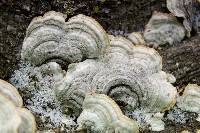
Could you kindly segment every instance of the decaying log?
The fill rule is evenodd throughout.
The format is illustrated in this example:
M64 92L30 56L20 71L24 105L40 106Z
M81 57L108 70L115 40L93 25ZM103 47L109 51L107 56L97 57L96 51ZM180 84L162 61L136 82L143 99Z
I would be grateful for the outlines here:
M175 46L171 46L167 48L164 48L161 50L159 52L163 58L163 70L171 73L175 76L177 80L175 84L181 87L188 84L189 83L195 83L200 84L200 36L196 36L180 43Z

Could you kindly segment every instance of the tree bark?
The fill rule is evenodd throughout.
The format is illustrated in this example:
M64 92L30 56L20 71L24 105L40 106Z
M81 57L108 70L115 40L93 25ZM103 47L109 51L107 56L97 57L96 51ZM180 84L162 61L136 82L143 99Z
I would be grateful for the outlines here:
M176 77L177 81L176 81L175 85L178 85L180 87L187 85L189 83L195 83L200 84L200 36L196 36L180 43L175 46L171 46L162 50L159 51L159 52L163 58L163 70L168 72L172 74Z

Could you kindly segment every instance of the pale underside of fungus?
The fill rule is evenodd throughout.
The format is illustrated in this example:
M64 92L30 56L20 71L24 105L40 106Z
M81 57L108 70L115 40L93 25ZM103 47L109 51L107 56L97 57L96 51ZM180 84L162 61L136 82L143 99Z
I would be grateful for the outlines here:
M178 107L182 109L183 110L191 112L194 112L198 114L197 121L200 121L200 86L199 86L195 84L188 84L185 89L182 96L181 96L177 99L177 103Z
M36 125L34 117L29 111L23 108L22 107L22 99L15 87L14 87L10 84L2 80L0 80L0 132L3 133L34 133L36 130Z
M144 43L141 39L142 37L138 34L134 34L134 38L130 36L129 40L122 37L117 37L107 34L97 21L91 18L83 15L78 15L73 17L67 22L65 22L65 15L51 11L47 13L42 17L38 17L32 21L27 30L26 36L23 43L22 52L22 59L38 66L50 62L50 66L58 77L55 83L54 88L55 95L61 106L64 113L73 113L78 116L79 116L83 108L83 104L86 94L93 92L104 94L112 98L120 106L123 111L134 111L136 110L143 113L154 113L166 111L176 103L176 88L171 83L175 81L173 76L162 71L162 60L158 52L151 48L140 46L135 46L133 43L137 44ZM59 71L52 61L61 62L69 65L66 71ZM179 31L182 32L182 27L177 24L172 22Z
M93 133L135 133L139 132L139 128L137 122L133 121L135 120L130 119L124 115L123 114L118 105L109 97L105 95L101 94L87 94L84 100L83 105L83 110L79 117L78 118L79 128L82 129L86 128L87 129Z
M183 24L179 23L175 16L166 13L154 12L151 18L145 28L144 34L144 38L147 43L153 45L157 46L167 44L171 44L171 45L181 41L184 38L185 34L185 28L181 25Z

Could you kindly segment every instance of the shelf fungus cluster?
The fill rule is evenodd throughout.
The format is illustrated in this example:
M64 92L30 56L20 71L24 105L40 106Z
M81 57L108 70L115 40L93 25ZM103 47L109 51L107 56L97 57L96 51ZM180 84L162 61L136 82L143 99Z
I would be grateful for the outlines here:
M81 129L87 128L86 129L90 131L88 132L97 133L136 133L140 130L139 129L138 125L134 120L130 119L124 115L123 114L118 105L112 99L107 96L103 94L87 94L84 100L83 105L83 110L78 119L79 127Z
M36 130L36 125L35 120L33 116L29 111L24 108L22 108L22 99L15 87L14 87L10 84L2 80L0 80L0 132L3 133L34 133Z
M200 99L200 86L199 86L195 84L188 84L185 89L182 96L181 96L177 99L177 103L178 107L185 111L194 112L198 114L197 121L200 121L200 101L199 103Z
M22 59L38 66L50 62L63 63L68 66L63 78L59 78L54 85L55 95L64 113L72 113L79 117L79 121L83 127L91 128L95 130L105 130L109 129L119 131L126 129L128 133L133 130L138 130L136 125L132 123L129 123L129 119L122 115L119 107L124 111L138 111L144 113L155 113L162 112L169 109L175 104L177 91L171 83L175 81L173 76L162 71L162 60L158 52L151 48L139 45L133 45L145 43L140 34L135 33L127 39L123 37L108 35L100 25L100 24L93 19L83 15L78 15L73 17L66 22L63 14L51 11L47 13L42 17L38 17L32 21L27 30L26 36L23 43L22 52ZM174 17L168 16L163 14L159 14L163 20L158 22L163 22L167 20L165 30L169 27L176 33L170 34L166 31L166 35L170 37L169 40L163 40L170 43L176 41L177 41L184 36L184 28L178 23ZM158 16L152 18L151 25L154 25ZM173 40L175 34L178 40ZM92 93L98 93L94 95L87 95ZM160 24L158 28L163 28ZM116 103L112 102L111 97ZM181 32L180 34L175 31ZM60 72L55 70L55 72Z
M171 85L168 81L169 77L166 73L161 70L162 68L161 58L157 52L153 49L148 48L141 46L133 46L131 42L122 37L109 36L110 38L110 46L104 56L98 59L88 59L82 62L74 64L70 64L67 72L64 78L56 84L55 90L58 99L63 105L67 105L67 108L79 114L81 110L83 99L84 101L85 94L92 91L105 94L113 98L116 102L120 104L123 110L134 110L137 108L141 108L143 112L156 112L163 111L169 108L174 105L175 101L176 92L176 88Z

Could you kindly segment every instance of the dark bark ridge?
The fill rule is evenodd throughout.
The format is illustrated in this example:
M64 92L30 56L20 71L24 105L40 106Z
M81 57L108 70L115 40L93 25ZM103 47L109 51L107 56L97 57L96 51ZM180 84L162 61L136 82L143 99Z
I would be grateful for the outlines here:
M195 83L200 84L200 36L195 36L174 46L171 46L167 48L165 48L159 51L161 55L163 58L163 70L173 74L176 78L177 80L175 84L176 85L180 86L180 87L188 84L189 83Z

